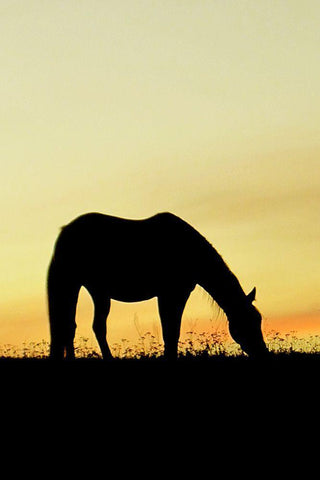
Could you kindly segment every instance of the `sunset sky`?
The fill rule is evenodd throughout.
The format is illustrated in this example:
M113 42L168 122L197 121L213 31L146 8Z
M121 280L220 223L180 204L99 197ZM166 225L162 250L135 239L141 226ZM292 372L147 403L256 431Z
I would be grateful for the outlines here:
M0 0L1 52L0 56L1 166L0 206L1 210L0 344L49 339L45 285L47 267L60 227L82 213L94 211L130 218L143 218L161 211L170 211L182 217L200 231L222 255L247 292L257 286L257 306L263 314L266 328L320 333L319 283L320 101L320 4L317 0L123 0ZM137 333L137 328L158 331L159 325L155 300L144 303L127 305L113 302L108 331L111 342ZM192 295L184 316L183 329L190 329L195 323L217 329L224 322L198 288ZM82 291L79 306L79 335L91 336L92 306L87 294Z

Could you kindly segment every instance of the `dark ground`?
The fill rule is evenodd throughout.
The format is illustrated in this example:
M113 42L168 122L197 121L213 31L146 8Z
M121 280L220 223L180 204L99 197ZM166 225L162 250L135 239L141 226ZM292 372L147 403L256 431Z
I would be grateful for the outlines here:
M73 361L53 362L48 359L26 358L0 358L0 371L3 397L15 391L33 396L46 391L54 396L61 388L65 394L91 397L98 395L108 398L122 395L129 400L132 393L143 396L149 392L161 396L171 395L195 397L203 396L212 398L227 395L249 395L256 392L269 398L273 395L300 395L314 392L317 397L320 378L320 354L290 353L292 354L276 354L263 361L253 360L245 356L229 357L224 356L181 358L173 364L168 363L162 359L117 359L111 362L104 362L100 359L88 358L80 358Z
M317 456L311 451L319 442L319 392L320 354L279 354L261 363L245 357L233 358L223 357L182 359L171 365L161 360L118 360L108 363L95 359L82 359L56 364L46 359L0 359L1 393L1 416L2 460L10 458L9 471L27 475L36 472L47 478L50 473L63 478L81 473L109 475L111 466L119 477L136 474L150 478L162 477L191 475L196 478L223 475L261 476L262 471L270 476L287 476L290 470L297 474L298 465L306 479L314 469Z

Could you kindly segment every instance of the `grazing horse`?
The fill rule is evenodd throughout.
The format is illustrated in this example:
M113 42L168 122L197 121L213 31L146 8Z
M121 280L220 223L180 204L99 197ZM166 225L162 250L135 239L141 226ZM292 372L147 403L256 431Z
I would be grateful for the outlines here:
M228 318L230 334L246 353L252 356L258 356L267 352L261 329L261 314L252 304L255 297L255 287L249 295L245 294L236 277L229 269L223 259L208 241L190 225L178 217L170 213L160 213L150 218L142 220L131 220L95 213L88 213L77 218L62 229L56 243L48 274L48 296L51 339L50 354L51 358L74 358L75 315L79 291L82 285L87 289L93 299L94 307L93 328L104 359L112 357L106 338L106 321L110 308L111 299L126 302L135 302L157 297L166 357L170 359L176 357L177 353L182 313L189 296L197 284L204 288L223 310Z

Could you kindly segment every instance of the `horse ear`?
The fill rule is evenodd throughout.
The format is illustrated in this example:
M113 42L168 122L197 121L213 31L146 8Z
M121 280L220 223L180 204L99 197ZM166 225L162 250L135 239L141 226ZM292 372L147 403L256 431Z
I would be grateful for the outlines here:
M256 294L256 287L254 287L252 291L247 295L247 298L250 302L251 304L254 300L255 302Z

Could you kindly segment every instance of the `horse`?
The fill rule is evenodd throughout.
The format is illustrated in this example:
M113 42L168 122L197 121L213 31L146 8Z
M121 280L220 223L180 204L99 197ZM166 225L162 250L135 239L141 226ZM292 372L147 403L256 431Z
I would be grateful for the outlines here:
M140 220L127 219L96 213L88 213L78 217L62 228L56 242L48 271L47 284L50 331L50 357L54 359L74 358L75 317L79 291L83 285L92 297L94 308L93 329L104 360L111 359L112 355L107 342L107 321L111 299L126 302L141 301L157 297L164 347L164 357L170 360L177 358L182 313L191 293L198 284L205 290L226 314L231 336L241 347L244 352L253 357L261 356L268 352L261 329L261 314L252 303L255 299L256 288L246 295L236 277L213 246L199 232L186 222L172 213L165 212Z

